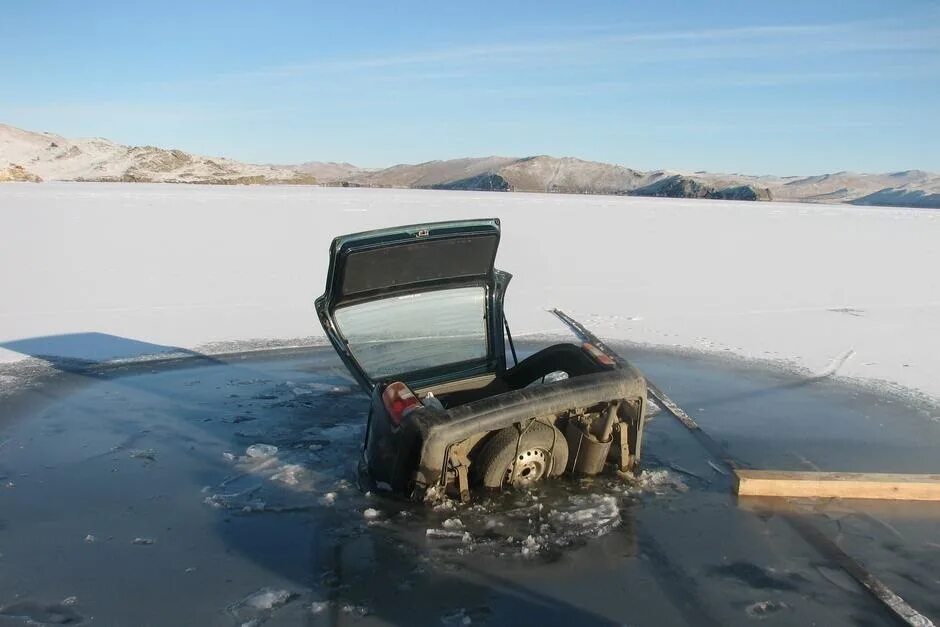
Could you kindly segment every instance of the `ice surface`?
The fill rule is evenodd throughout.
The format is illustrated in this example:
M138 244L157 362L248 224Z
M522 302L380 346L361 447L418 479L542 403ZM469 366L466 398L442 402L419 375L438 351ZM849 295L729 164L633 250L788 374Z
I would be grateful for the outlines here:
M271 343L322 341L320 329L311 319L310 290L321 286L326 273L328 245L335 235L393 225L479 216L500 216L502 237L497 264L515 275L507 300L508 317L515 336L556 335L565 331L544 309L559 306L602 337L792 362L810 373L826 372L827 365L838 363L836 375L890 380L940 397L940 353L930 339L940 336L940 275L923 269L940 267L940 213L930 210L577 195L491 194L423 190L170 186L134 184L47 183L0 186L0 232L24 234L0 246L0 267L17 267L42 246L44 271L0 273L0 361L10 361L33 355L64 355L77 359L125 358L249 338ZM574 264L567 255L545 255L545 250L564 250L573 238L590 236L595 243L590 256ZM45 247L44 241L58 224L69 224L69 237ZM637 232L626 258L622 246L603 245ZM324 393L300 382L291 387Z

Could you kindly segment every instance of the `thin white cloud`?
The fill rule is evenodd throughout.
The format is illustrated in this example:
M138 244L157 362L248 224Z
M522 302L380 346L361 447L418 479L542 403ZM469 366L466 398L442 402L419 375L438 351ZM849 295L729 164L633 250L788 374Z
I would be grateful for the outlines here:
M323 58L304 63L282 65L223 75L218 78L244 79L288 77L317 72L344 72L486 60L511 61L527 60L548 61L563 55L590 53L591 58L619 52L640 53L646 58L727 58L874 51L940 51L940 28L896 28L886 29L869 22L847 22L833 24L816 24L781 26L753 26L729 28L617 34L611 33L568 39L462 45L414 52L346 58Z

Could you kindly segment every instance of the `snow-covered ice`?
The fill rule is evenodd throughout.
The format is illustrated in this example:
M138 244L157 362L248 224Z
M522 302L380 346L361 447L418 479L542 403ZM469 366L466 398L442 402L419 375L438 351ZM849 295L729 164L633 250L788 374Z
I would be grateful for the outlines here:
M206 347L222 350L232 341L255 340L258 345L304 343L323 339L311 302L326 279L328 242L337 234L409 223L486 216L500 217L504 228L497 264L515 275L506 305L515 336L564 333L564 329L544 310L553 306L566 310L604 338L721 352L794 363L808 372L887 380L940 397L940 273L940 212L912 209L599 196L296 187L227 187L120 184L43 183L0 186L0 231L15 234L0 249L0 362L44 355L86 360L122 358Z

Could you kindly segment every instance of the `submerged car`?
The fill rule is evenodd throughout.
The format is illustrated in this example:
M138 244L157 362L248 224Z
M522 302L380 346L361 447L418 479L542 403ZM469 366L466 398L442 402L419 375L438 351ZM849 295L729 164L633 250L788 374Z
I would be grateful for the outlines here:
M372 397L359 471L363 488L388 490L415 499L447 493L467 501L472 490L523 487L561 474L594 475L608 467L625 473L638 468L647 404L647 387L642 373L598 342L554 344L518 361L503 308L504 296L512 275L493 268L501 233L499 219L480 219L397 227L336 237L332 242L325 293L315 301L319 320L337 353L364 391Z

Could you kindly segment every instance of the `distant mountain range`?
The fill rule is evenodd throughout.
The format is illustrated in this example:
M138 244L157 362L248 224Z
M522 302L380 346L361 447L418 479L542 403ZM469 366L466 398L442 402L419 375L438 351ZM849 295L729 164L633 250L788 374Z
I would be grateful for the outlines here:
M246 164L226 158L210 158L190 154L180 150L159 148L151 146L125 146L103 138L69 139L55 134L31 132L0 123L0 180L48 180L126 182L152 182L238 184L316 183L316 178L295 168Z
M398 165L382 169L362 169L348 163L310 162L297 165L263 165L247 164L225 158L208 158L173 149L126 146L100 138L73 140L49 133L38 133L0 124L0 181L40 181L44 180L234 184L314 184L360 187L384 187L521 192L547 192L770 201L774 200L940 208L940 175L917 170L880 174L838 173L804 177L760 176L660 170L640 171L613 164L547 156L467 158Z

